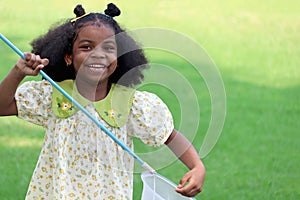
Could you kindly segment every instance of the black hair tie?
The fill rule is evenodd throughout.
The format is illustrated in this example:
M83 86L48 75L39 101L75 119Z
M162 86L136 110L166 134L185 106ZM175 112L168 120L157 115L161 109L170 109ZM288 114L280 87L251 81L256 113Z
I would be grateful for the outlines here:
M104 12L105 14L111 17L119 16L121 13L120 9L114 4L113 3L109 3L107 6L107 8Z
M86 14L84 8L83 9L82 5L78 4L74 9L74 11L73 11L76 16L76 18L72 19L71 22L72 24L76 22L77 20L82 18L87 15L89 14Z
M73 11L77 18L78 17L79 17L85 14L85 11L81 4L78 4L74 9L74 11Z

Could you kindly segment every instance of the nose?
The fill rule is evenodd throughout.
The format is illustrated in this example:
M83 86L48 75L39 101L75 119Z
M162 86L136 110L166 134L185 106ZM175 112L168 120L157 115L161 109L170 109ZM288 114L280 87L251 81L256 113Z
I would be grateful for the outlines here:
M105 58L105 53L101 47L96 47L98 48L94 48L94 49L91 53L91 57L94 58Z

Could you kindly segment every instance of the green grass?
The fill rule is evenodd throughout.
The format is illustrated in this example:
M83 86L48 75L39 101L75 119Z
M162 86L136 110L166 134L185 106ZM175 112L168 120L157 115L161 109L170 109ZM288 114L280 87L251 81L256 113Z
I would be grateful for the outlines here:
M229 2L217 0L211 2L189 1L154 0L152 1L113 1L121 7L123 13L117 20L128 29L144 27L161 27L177 31L186 35L201 45L213 59L220 71L225 85L227 99L227 113L224 128L218 142L211 153L203 159L207 170L207 176L203 191L197 198L210 200L219 199L300 199L299 147L300 85L300 45L300 2L295 0L283 1L255 1L248 2L233 0ZM12 117L0 118L0 154L1 158L0 171L0 199L23 199L42 144L44 130ZM56 21L67 16L73 17L72 10L76 2L69 1L61 5L61 1L44 1L26 0L22 2L22 6L16 6L20 2L0 0L0 31L16 44L23 51L30 50L29 41L46 31L48 27ZM210 97L202 77L196 76L186 61L163 52L154 53L149 50L149 57L154 61L171 66L188 79L196 93L200 110L200 121L198 134L193 142L198 151L206 132L211 115ZM175 124L179 128L181 120L180 101L167 89L162 90L154 85L147 85L142 88L157 92L166 102L174 114ZM18 57L2 43L0 43L0 80L2 80L16 61ZM179 160L159 170L160 173L176 183L187 170ZM107 1L83 2L88 11L103 10ZM138 173L135 177L135 199L139 199L142 187ZM182 128L188 130L195 122L192 116ZM137 141L137 152L151 151L154 149L146 149ZM182 88L181 83L175 81L175 87ZM186 108L192 114L194 108ZM158 74L166 78L169 74ZM149 8L145 13L144 7Z

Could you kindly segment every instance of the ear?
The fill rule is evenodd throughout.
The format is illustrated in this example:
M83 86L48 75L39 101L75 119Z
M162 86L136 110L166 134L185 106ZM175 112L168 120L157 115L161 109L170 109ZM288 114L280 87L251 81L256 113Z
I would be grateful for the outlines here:
M64 57L64 59L67 65L68 66L72 64L72 55L67 55L67 53Z

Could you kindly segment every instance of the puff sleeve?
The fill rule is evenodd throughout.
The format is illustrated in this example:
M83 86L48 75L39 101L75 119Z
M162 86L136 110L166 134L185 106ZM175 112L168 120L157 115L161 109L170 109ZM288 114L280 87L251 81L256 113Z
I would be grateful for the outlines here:
M22 84L17 90L15 96L18 112L18 117L30 122L38 125L43 126L47 125L47 124L52 112L51 110L52 92L52 87L49 82L44 80L42 81L29 81Z
M138 138L146 144L152 146L159 146L165 143L168 138L172 132L174 128L173 119L171 113L166 105L157 95L147 92L135 91L134 97L132 106L129 118L128 127L128 134Z

